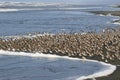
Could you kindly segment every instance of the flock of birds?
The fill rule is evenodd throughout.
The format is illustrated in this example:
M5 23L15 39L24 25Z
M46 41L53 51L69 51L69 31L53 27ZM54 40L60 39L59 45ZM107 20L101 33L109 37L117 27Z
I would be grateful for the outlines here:
M66 33L56 34L54 35L48 34L41 36L31 37L33 38L22 37L18 39L19 38L12 38L4 39L0 38L0 49L3 50L14 51L21 52L19 51L26 52L31 52L35 53L37 52L41 53L50 54L64 55L72 57L79 57L84 59L87 58L94 58L102 60L106 62L108 62L110 60L116 60L114 59L120 60L120 28L116 29L113 30L111 29L106 29L104 32L100 33L93 33L79 34L81 33L65 34Z

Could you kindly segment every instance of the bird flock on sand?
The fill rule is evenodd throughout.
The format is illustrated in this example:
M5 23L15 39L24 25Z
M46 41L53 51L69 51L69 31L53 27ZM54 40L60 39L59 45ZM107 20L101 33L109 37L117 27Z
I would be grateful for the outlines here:
M60 33L52 35L50 34L46 34L42 36L38 36L30 38L25 37L17 38L10 38L6 39L0 38L0 50L16 51L18 52L22 51L23 52L31 52L36 53L36 52L48 54L55 54L63 56L77 57L85 59L86 58L95 58L107 62L111 60L112 62L112 60L114 61L115 59L120 60L120 28L116 28L118 29L107 29L103 31L105 32L97 33L87 33L83 34L77 33L68 34L64 33Z

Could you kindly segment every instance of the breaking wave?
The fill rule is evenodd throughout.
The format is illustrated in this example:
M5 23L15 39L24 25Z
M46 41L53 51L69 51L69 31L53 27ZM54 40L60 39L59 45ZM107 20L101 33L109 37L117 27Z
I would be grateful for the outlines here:
M5 7L10 6L8 7L13 6L22 6L20 7L27 6L65 6L65 4L59 3L39 3L25 2L0 2L0 7Z
M39 3L25 2L0 2L0 12L11 12L15 11L28 10L43 10L48 9L46 10L50 9L54 10L52 9L58 9L54 6L59 6L57 7L64 6L68 6L66 4L56 3Z
M0 9L0 12L9 12L20 11L18 9Z
M0 2L0 12L11 12L15 11L28 10L85 10L97 8L102 8L98 6L99 7L87 6L88 5L85 6L72 4L60 3L39 3L25 2Z

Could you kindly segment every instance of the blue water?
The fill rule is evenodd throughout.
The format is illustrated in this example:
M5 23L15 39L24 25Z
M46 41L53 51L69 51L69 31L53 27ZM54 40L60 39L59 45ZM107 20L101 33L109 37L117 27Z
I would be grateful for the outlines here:
M81 6L75 5L49 6L27 6L9 5L9 3L6 4L8 5L5 4L1 6L0 4L0 36L4 36L19 35L28 33L39 32L59 33L60 32L81 32L85 31L86 32L91 31L95 31L97 32L102 30L107 27L117 27L118 25L113 24L110 22L114 19L118 18L120 17L106 16L101 16L89 13L86 11L97 10L117 10L107 6L87 6L89 5ZM103 68L106 68L100 63L91 63L86 62L86 64L82 63L77 60L70 60L50 58L46 58L38 57L38 58L23 56L11 56L13 55L6 56L1 54L6 54L2 52L0 52L0 62L0 80L56 80L54 79L61 80L74 80L77 78L81 76L85 76L99 71ZM5 53L9 55L10 52ZM16 55L19 54L18 52ZM26 55L27 53L23 54Z
M85 62L82 60L77 59L73 58L65 57L61 56L63 57L52 55L40 54L24 53L3 51L0 51L0 80L83 80L83 79L95 77L100 76L100 73L105 72L107 72L101 76L106 75L107 75L115 70L115 66L107 64L97 61L89 60L85 60ZM91 75L94 74L96 75ZM82 79L77 79L80 78ZM89 76L90 75L92 76Z
M98 32L107 27L114 27L119 26L111 23L111 22L114 18L115 19L119 17L105 16L101 16L93 14L87 12L85 11L98 10L114 10L113 8L106 6L90 6L86 5L86 6L73 5L69 5L69 6L33 6L8 6L4 8L7 9L16 9L19 11L0 12L0 36L5 36L16 35L29 33L36 32L47 32L51 33L68 32L81 32L85 31L86 32L90 31L94 31Z

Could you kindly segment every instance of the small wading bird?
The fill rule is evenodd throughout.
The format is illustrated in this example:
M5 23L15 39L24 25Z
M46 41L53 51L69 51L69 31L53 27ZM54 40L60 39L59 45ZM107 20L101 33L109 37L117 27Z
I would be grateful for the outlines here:
M113 61L111 60L119 59L120 61L120 29L117 29L117 30L101 33L95 33L77 34L57 34L53 35L47 34L42 35L42 34L39 36L29 38L29 37L14 38L8 39L4 39L0 38L0 49L5 50L9 50L31 52L38 52L49 53L49 52L54 54L61 55L66 55L72 57L79 57L83 59L83 63L85 63L86 58L93 58L100 57L101 60L107 62L110 60ZM30 36L32 36L31 34Z

